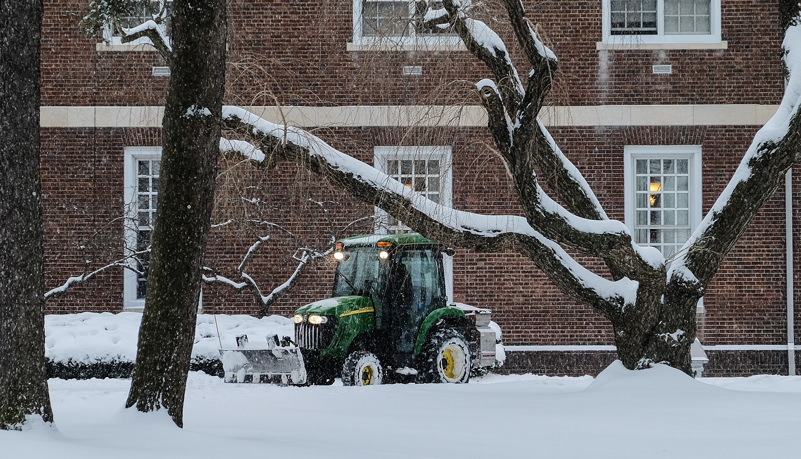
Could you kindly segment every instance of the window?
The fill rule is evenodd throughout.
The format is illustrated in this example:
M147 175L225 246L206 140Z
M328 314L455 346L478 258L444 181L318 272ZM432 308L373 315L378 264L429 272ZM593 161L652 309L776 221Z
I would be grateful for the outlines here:
M374 152L374 159L375 167L410 188L421 193L429 199L448 208L452 207L452 192L451 147L441 146L398 147L382 146L376 146ZM380 209L376 208L376 232L381 234L407 232L412 230ZM444 260L446 295L452 302L453 294L453 264L452 257L443 254Z
M643 43L713 43L721 41L720 22L720 0L604 0L603 21L604 43L630 44Z
M449 23L436 24L435 19L444 15L445 11L440 0L354 0L354 42L358 45L378 45L382 44L397 45L457 45L462 42Z
M121 26L126 29L138 26L156 17L160 14L164 14L164 22L160 25L163 36L168 36L168 32L170 25L170 18L173 8L173 0L151 0L148 4L143 4L140 11L133 15L121 18ZM121 37L117 34L113 27L109 24L105 32L104 37L107 42L113 45L122 45ZM149 38L140 38L124 45L132 45L151 44Z
M391 177L435 202L450 207L451 201L450 147L375 147L375 163L377 168ZM377 231L383 233L396 233L409 231L409 228L378 208L377 213Z
M161 147L130 147L125 149L125 202L126 208L125 231L125 256L131 256L130 264L136 271L125 269L124 288L124 308L143 308L147 289L147 279L149 256L146 252L150 246L157 205L161 159Z
M626 221L633 234L635 241L640 244L657 247L668 260L679 251L701 219L701 146L626 146L625 151L625 167L626 180L625 185Z

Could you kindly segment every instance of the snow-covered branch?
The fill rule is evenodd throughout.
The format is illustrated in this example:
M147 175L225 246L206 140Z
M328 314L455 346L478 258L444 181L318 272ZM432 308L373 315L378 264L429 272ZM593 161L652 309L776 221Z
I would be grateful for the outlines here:
M449 15L454 28L470 52L480 60L485 63L495 76L499 91L503 98L509 119L515 119L519 105L523 99L525 92L523 85L516 68L511 60L509 52L501 38L484 22L468 17L458 0L445 0L443 4Z
M786 30L783 46L785 53L784 60L788 73L788 77L784 96L777 112L757 133L729 183L681 251L679 256L671 265L670 278L684 283L695 282L701 287L698 292L699 298L703 288L711 279L723 259L746 229L758 210L783 182L785 173L801 156L801 49L801 26L798 19Z
M172 49L169 38L166 35L166 29L162 21L149 20L133 28L122 28L118 20L115 18L114 22L116 31L121 37L121 43L130 43L140 38L147 37L169 65L172 65Z
M103 272L111 268L118 267L134 271L141 274L133 265L131 262L132 259L136 259L137 256L150 252L146 251L138 252L119 260L114 261L91 272L85 272L79 276L72 276L63 284L46 292L44 296L46 300L50 298L55 297L64 293L73 286L82 283Z
M483 215L455 210L433 202L374 168L335 149L317 137L300 129L271 123L243 109L235 107L223 107L223 117L227 127L250 139L255 145L248 148L243 143L226 143L236 147L236 151L257 162L265 160L265 154L296 162L311 171L325 177L335 185L346 189L352 194L366 203L377 206L431 238L447 244L484 251L502 251L514 248L524 253L537 263L554 282L575 298L585 303L594 304L607 315L634 303L637 283L626 279L610 281L583 268L558 245L533 229L523 217L507 215ZM615 236L620 229L615 222L593 222L584 226L597 237ZM607 235L604 230L613 230Z
M311 248L301 248L296 252L301 254L293 257L298 261L298 265L288 279L265 296L256 280L246 271L255 254L263 244L270 240L270 236L264 236L259 238L249 249L237 269L238 280L234 280L218 274L212 269L208 267L203 268L203 281L208 284L219 284L226 285L237 290L250 290L258 304L260 315L264 316L268 314L270 306L277 300L292 289L307 266L323 259L333 252L333 244L323 251L319 251Z

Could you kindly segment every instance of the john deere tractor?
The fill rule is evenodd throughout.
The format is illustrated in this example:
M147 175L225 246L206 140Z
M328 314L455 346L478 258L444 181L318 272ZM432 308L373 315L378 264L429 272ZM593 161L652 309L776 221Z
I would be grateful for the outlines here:
M275 382L285 384L330 384L339 376L345 385L372 385L398 381L467 383L472 367L494 365L496 336L490 327L490 310L448 303L445 289L443 255L451 250L418 234L360 236L339 241L333 256L337 263L332 297L297 308L294 316L295 340L272 338L266 349L249 349L246 336L238 337L238 349L221 351L226 382Z

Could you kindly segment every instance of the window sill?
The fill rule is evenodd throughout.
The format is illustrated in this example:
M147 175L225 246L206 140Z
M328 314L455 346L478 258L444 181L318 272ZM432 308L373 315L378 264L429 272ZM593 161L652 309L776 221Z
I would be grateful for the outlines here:
M455 52L461 52L468 50L462 43L456 44L429 44L425 43L407 44L388 43L374 44L359 44L350 42L346 44L346 50L354 52L370 51L375 52L396 52L421 51L438 52L442 51Z
M721 42L703 43L610 43L596 42L596 50L612 50L616 51L635 50L723 50L728 49L728 41L719 41Z
M96 51L101 52L157 52L157 49L149 43L129 44L107 44L102 42L96 44Z

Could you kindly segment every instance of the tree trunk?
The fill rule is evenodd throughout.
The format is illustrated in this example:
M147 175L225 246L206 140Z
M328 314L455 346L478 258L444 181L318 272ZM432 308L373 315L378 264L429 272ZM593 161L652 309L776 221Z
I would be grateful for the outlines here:
M178 426L182 426L183 403L194 336L201 283L201 271L210 223L219 150L221 107L224 90L226 34L226 0L175 0L171 36L173 48L170 61L171 74L163 123L163 146L160 191L153 238L145 308L140 329L138 351L127 407L135 406L139 411L146 412L165 408Z
M30 416L38 416L48 423L53 420L49 397L45 361L43 252L41 186L39 169L40 147L40 49L43 8L40 0L4 1L0 2L0 17L4 21L0 31L0 126L0 429L17 429Z

